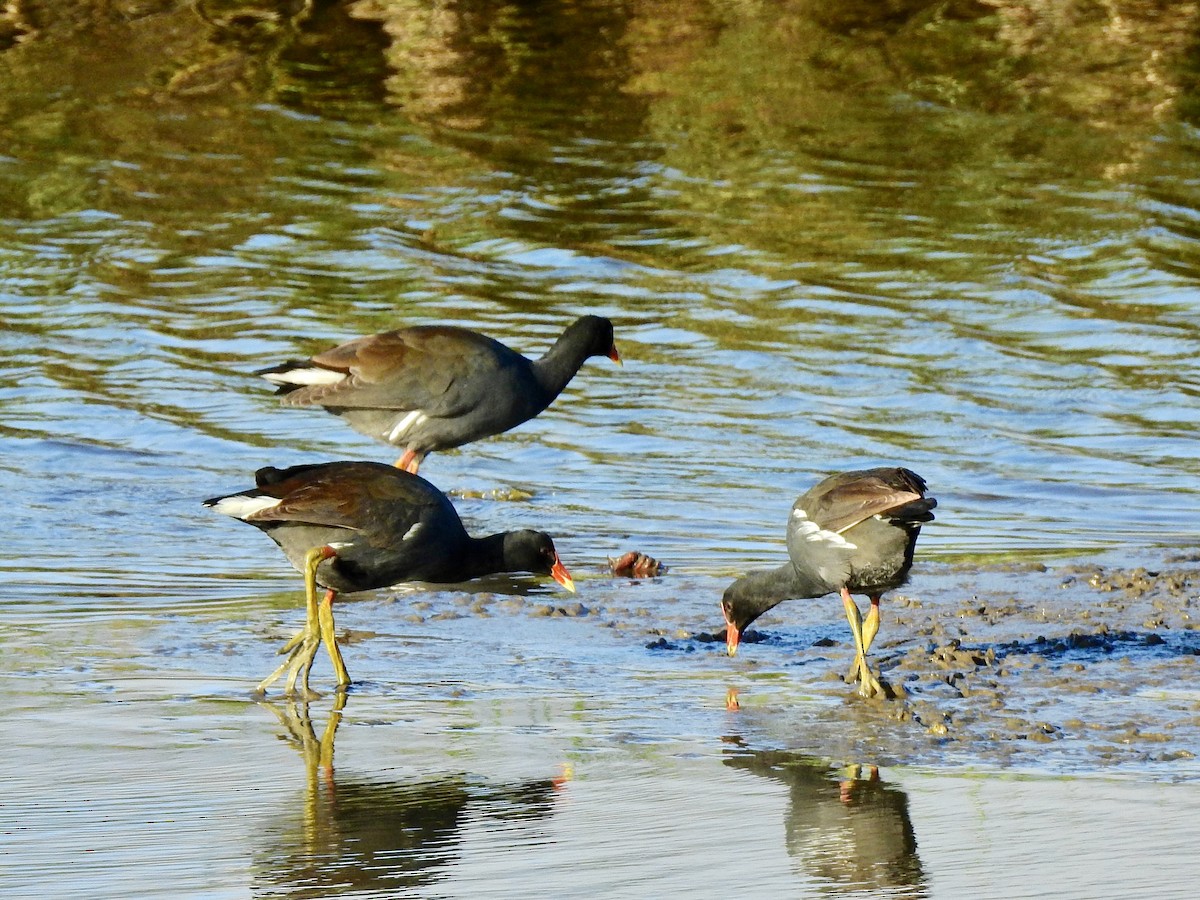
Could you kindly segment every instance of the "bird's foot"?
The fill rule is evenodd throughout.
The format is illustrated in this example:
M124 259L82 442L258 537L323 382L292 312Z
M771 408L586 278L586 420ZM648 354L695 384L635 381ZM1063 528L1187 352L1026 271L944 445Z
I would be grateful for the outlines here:
M296 654L289 669L285 692L286 696L307 700L321 696L309 688L309 676L316 654L321 642L320 637L306 641L297 649L303 651ZM296 691L296 680L300 677L300 691Z
M851 685L858 683L858 692L863 698L887 697L888 693L879 679L872 671L864 656L858 655L850 670L844 678L844 682Z
M886 693L879 679L869 672L859 680L859 695L868 699L878 697L886 698Z
M317 695L310 690L308 684L309 674L317 651L321 643L320 633L304 629L299 632L280 649L279 654L287 654L287 658L268 676L260 682L256 689L257 694L264 695L269 687L286 673L288 677L286 682L285 695L298 697L302 699L314 699ZM296 684L298 677L301 681L301 691L297 695Z
M301 629L285 644L277 651L277 655L290 654L288 661L283 665L286 666L295 655L296 649L305 639L309 634L308 629Z
M843 678L844 683L851 685L856 684L859 680L864 664L862 654L857 654L852 665Z

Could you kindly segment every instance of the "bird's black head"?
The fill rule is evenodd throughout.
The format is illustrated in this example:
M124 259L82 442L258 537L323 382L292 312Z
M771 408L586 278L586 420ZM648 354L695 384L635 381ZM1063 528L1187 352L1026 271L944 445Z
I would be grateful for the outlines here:
M777 575L777 571L755 571L733 582L724 592L721 605L726 624L727 651L731 656L735 654L743 633L751 623L785 599L789 592L777 590L774 584Z
M614 340L614 331L612 323L608 318L592 315L584 315L570 325L564 335L580 341L587 349L587 356L605 356L617 363L621 362Z
M549 575L556 581L571 591L575 590L573 582L567 570L560 560L552 539L546 533L530 530L520 530L505 533L503 544L504 570L511 572L525 571L543 575Z
M735 589L736 585L732 585L725 592L722 598L721 605L726 625L726 635L727 651L730 656L735 655L743 631L758 614L750 609L744 598L739 597Z

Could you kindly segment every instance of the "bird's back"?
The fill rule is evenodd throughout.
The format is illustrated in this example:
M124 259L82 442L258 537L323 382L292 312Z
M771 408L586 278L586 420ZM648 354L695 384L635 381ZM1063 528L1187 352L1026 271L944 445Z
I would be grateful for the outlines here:
M801 496L794 505L787 528L788 555L799 572L816 576L836 590L845 587L855 592L877 594L900 585L907 578L921 524L932 520L936 499L926 496L926 482L912 470L896 467L844 472L825 479Z
M262 529L276 542L299 570L309 549L327 544L337 544L337 556L318 570L321 583L340 592L366 590L411 580L435 580L463 551L468 539L459 516L446 496L423 478L381 463L353 461L291 467L287 469L265 468L256 472L256 490L209 502L222 512L221 501L235 499L260 507L237 517Z

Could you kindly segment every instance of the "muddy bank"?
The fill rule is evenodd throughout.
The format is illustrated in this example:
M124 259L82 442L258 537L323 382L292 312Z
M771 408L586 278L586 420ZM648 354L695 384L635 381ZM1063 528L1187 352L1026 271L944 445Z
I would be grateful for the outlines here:
M863 700L842 680L853 658L853 647L836 598L787 602L757 622L737 659L726 658L717 602L724 579L684 574L644 580L618 578L581 590L581 599L541 595L523 597L483 592L407 599L406 621L414 625L453 618L510 616L532 621L572 620L574 629L599 629L635 657L676 677L694 674L717 680L711 692L727 691L732 731L745 728L752 739L797 748L834 761L865 761L881 764L964 764L1070 771L1148 766L1161 777L1192 776L1200 740L1200 639L1193 616L1195 586L1200 584L1198 559L1176 556L1133 567L1093 564L924 565L907 588L883 600L883 624L871 656L895 698ZM564 653L578 657L592 637L574 630Z
M1017 565L978 570L950 568L884 602L884 623L873 656L897 699L861 701L840 679L854 651L848 636L819 639L794 647L783 629L763 627L763 646L752 648L764 666L768 652L779 663L809 669L825 683L809 684L823 696L845 696L844 707L819 714L811 732L834 729L822 739L836 748L888 757L891 763L961 761L1040 768L1151 765L1164 774L1191 771L1200 737L1200 692L1195 688L1200 642L1192 616L1194 586L1200 583L1200 569L1189 559L1135 567ZM858 734L853 739L838 730L838 719L849 711Z

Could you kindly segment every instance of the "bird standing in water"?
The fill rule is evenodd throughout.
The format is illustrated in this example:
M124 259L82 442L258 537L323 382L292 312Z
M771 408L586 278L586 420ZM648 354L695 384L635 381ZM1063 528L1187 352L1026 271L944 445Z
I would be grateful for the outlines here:
M495 340L465 328L446 326L416 326L354 339L305 360L284 363L255 372L277 386L285 406L321 406L364 434L405 449L396 466L415 474L427 453L453 448L509 430L539 414L561 393L588 357L605 356L620 364L610 319L588 315L573 322L544 356L532 361Z
M729 586L722 597L728 654L734 656L744 630L761 615L788 599L818 598L836 592L841 595L857 653L847 681L858 681L860 695L868 697L884 694L883 687L869 665L867 655L880 626L880 600L883 593L907 581L921 525L934 519L935 498L926 495L926 482L907 468L876 468L829 475L795 501L787 526L789 561L775 569L750 572ZM872 607L864 619L851 593L867 594Z
M305 578L307 616L305 627L280 650L288 658L257 687L261 693L287 671L287 693L291 695L300 676L302 693L307 696L309 673L319 646L325 642L341 690L351 683L335 639L332 603L337 593L376 589L408 581L455 583L498 572L526 572L548 575L572 592L575 587L548 534L524 529L476 538L469 536L448 497L424 479L388 465L371 462L332 462L281 469L266 467L255 473L256 488L204 501L205 506L258 527L274 540ZM317 584L326 587L324 600L317 602Z

